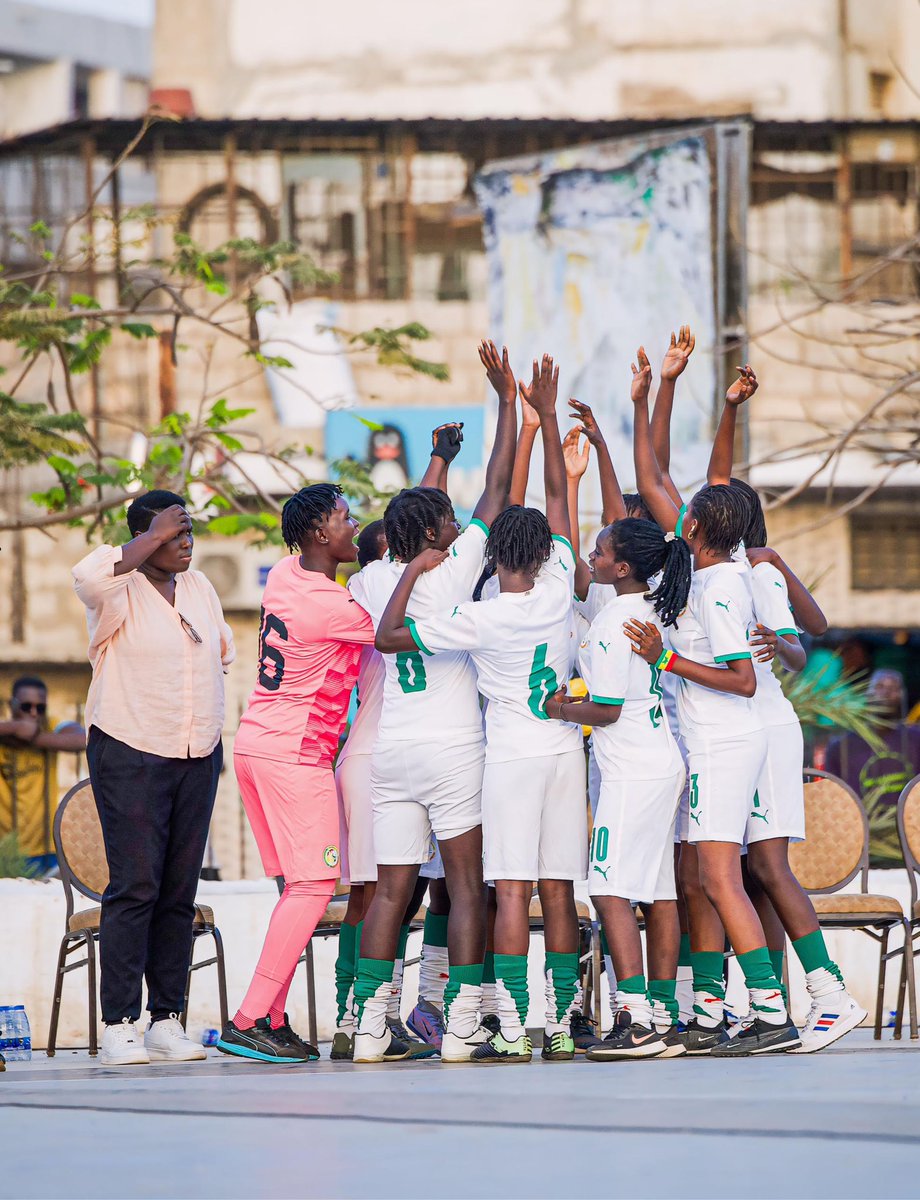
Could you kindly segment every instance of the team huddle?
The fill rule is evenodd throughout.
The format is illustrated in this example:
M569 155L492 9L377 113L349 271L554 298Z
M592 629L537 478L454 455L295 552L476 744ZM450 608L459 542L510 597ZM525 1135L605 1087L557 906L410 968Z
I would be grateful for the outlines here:
M727 391L705 485L685 504L670 477L670 422L676 384L695 346L684 326L666 351L650 416L651 367L641 347L632 370L636 493L623 495L603 434L589 406L569 401L577 426L561 435L557 410L558 369L546 355L519 384L506 351L484 341L478 353L498 400L498 419L482 495L462 533L449 498L449 466L463 446L460 425L435 429L430 464L420 484L392 497L383 518L359 531L336 484L304 487L283 506L282 531L292 554L271 570L264 593L257 682L236 738L233 764L266 873L286 880L250 989L217 1045L225 1052L268 1061L315 1060L320 1052L293 1032L284 1009L297 961L341 879L350 886L335 968L337 1023L331 1057L365 1063L439 1056L444 1063L529 1063L528 953L535 885L545 943L543 1059L563 1062L582 1052L593 1061L709 1054L721 1057L821 1050L865 1018L828 953L813 907L789 868L788 843L805 837L802 731L774 670L800 671L806 658L798 632L822 633L827 621L806 588L768 544L758 493L731 474L736 412L758 387L750 366ZM613 1021L604 1037L586 1017L581 989L575 884L585 879L602 927ZM593 449L600 477L604 525L586 559L580 553L578 494ZM408 931L427 891L417 1002L405 1024L400 1013ZM804 970L812 1008L801 1032L788 1016L782 960L788 936ZM726 951L735 955L750 996L750 1012L731 1023L725 1008ZM525 506L531 451L539 435L543 453L544 510ZM343 746L338 749L355 683L359 707ZM359 568L343 589L335 575L357 557Z

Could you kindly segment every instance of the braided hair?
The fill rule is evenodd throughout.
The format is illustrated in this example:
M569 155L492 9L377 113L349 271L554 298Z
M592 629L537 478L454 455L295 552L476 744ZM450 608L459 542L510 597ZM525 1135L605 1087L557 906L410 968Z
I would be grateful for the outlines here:
M714 554L723 554L728 558L742 541L749 523L749 505L735 486L720 484L703 486L692 498L692 517L697 521L701 531L700 545Z
M661 529L655 522L634 518L626 518L610 524L602 536L610 537L612 550L617 561L628 563L635 578L643 582L661 572L661 580L658 586L649 596L655 610L665 626L673 625L687 604L692 574L692 564L689 546L683 539L671 534L663 534Z
M389 502L383 518L386 537L390 552L398 560L408 562L429 545L425 530L440 531L444 524L454 519L454 511L449 496L439 489L430 487L417 487L402 490Z
M137 497L128 508L126 514L127 525L132 537L147 531L156 515L160 512L174 505L186 506L187 502L182 496L167 490L157 489Z
M654 519L645 501L639 493L623 493L623 500L627 517L640 519L654 522Z
M328 517L334 512L338 498L342 495L342 489L338 484L321 483L304 487L288 499L283 506L281 517L281 528L283 540L291 552L304 550L311 534L321 522L324 517Z
M486 568L495 568L500 566L510 571L527 573L535 575L548 559L552 551L552 536L547 517L539 510L518 505L513 505L504 509L493 522L487 539L485 553Z
M765 547L768 543L768 539L763 509L759 495L755 489L744 480L732 477L730 481L731 488L739 493L743 500L748 512L748 520L742 539L745 547Z
M372 521L362 528L356 539L358 565L362 568L371 562L381 558L386 549L384 529L384 523L382 519Z

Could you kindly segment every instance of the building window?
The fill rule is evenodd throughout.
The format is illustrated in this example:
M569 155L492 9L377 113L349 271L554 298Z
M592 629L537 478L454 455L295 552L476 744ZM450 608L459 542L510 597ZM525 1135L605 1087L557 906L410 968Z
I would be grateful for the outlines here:
M920 588L920 531L915 512L902 508L893 509L887 507L855 512L850 518L851 564L851 582L854 590L914 590Z

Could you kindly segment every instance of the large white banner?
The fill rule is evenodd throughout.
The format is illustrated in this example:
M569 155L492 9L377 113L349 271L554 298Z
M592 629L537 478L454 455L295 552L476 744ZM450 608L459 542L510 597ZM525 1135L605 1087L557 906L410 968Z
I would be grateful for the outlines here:
M655 375L653 398L660 364L671 330L690 323L696 338L696 350L678 385L674 412L672 474L685 487L702 478L708 457L715 376L712 355L715 332L711 168L703 136L680 136L662 146L639 139L625 139L489 164L475 179L476 194L484 216L484 233L488 259L491 327L496 340L508 343L517 373L528 377L532 359L545 351L553 354L560 366L560 415L569 395L590 404L605 432L625 491L633 487L630 364L640 343L646 347ZM596 470L591 467L582 487L582 521L595 519L600 509ZM542 495L536 455L531 477L532 500Z

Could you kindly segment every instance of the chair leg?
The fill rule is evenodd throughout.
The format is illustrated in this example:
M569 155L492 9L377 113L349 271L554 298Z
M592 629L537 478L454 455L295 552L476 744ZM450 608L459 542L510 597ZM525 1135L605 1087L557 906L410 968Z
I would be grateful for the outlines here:
M190 953L183 1004L183 1010L180 1016L180 1020L183 1030L186 1028L189 1005L189 999L192 979L196 937L193 936Z
M317 1023L313 945L311 938L306 947L306 962L308 1009L308 1036L311 1044L317 1045Z
M212 932L215 948L220 1012L221 1026L222 1030L227 1024L228 1020L228 1006L225 967L223 944L219 929L215 926Z
M910 1032L910 1037L913 1041L918 1039L918 1019L916 985L916 976L914 964L915 952L913 942L914 930L910 922L905 922L907 927L905 934L906 938L904 954L904 965L907 972L907 990Z
M601 1029L602 1000L601 995L601 979L603 972L603 955L602 948L601 927L598 922L592 922L593 980L593 1018L600 1033Z
M96 947L94 934L88 932L85 939L87 950L88 1014L89 1054L92 1058L98 1055L98 1049L97 1009L96 990Z
M881 1040L882 1019L884 999L884 988L887 965L887 950L890 931L888 926L880 931L879 938L880 950L878 984L876 1008L876 1017L874 1031L874 1040Z
M68 940L65 936L61 941L56 970L50 1023L46 1053L48 1057L54 1057L56 1050L56 1039L61 1005L64 976L64 969L68 948Z
M896 1009L894 1038L900 1041L902 1033L905 995L906 991L908 960L910 949L909 936L906 932L904 952L902 956L902 965L899 977Z

